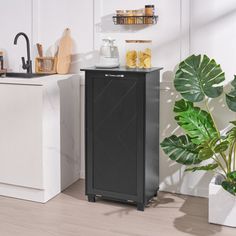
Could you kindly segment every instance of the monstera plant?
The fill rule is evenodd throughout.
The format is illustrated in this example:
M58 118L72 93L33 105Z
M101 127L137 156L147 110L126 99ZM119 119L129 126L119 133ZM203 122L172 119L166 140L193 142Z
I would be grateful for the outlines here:
M224 133L220 132L214 119L215 114L212 114L209 108L209 101L218 97L224 93L224 88L222 83L225 79L225 74L222 70L220 65L214 60L205 55L192 55L180 63L174 79L174 85L176 89L181 95L182 99L176 101L174 107L175 119L177 123L183 130L185 134L180 136L172 135L166 138L161 142L161 146L164 152L173 160L186 166L185 171L213 171L223 176L221 183L222 187L233 195L236 195L236 121L229 121L230 125L226 123L226 127L231 127ZM226 104L230 110L236 112L236 75L231 84L232 86L230 93L225 93ZM199 107L193 104L201 102Z

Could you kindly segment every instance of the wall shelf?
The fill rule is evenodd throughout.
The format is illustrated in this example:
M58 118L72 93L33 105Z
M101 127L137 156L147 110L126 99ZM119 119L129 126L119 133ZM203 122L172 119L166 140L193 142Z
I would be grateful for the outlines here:
M153 16L113 16L113 21L115 25L152 25L157 23L158 17L157 15Z

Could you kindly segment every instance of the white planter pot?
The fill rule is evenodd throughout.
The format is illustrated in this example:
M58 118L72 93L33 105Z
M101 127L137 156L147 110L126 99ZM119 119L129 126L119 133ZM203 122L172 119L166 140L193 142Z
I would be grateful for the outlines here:
M236 227L236 197L231 194L223 189L221 185L217 185L216 183L216 179L214 177L209 185L209 223L211 223L223 225L227 226Z

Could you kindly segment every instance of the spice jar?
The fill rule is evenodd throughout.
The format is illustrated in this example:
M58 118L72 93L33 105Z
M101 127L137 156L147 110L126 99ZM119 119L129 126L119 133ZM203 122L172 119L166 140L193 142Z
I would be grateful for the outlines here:
M135 17L134 16L135 20L135 24L143 24L144 22L143 21L144 11L142 10L137 10L133 11L133 13Z
M126 40L126 49L127 47L126 54L126 67L129 68L134 68L147 69L151 68L151 56L152 58L151 45L152 41L150 40Z
M4 61L3 57L3 53L4 52L0 51L0 71L4 70L3 69L3 65Z
M125 14L125 11L123 10L118 10L116 11L117 19L116 24L125 24L125 16L124 18Z
M152 24L153 22L153 17L155 14L155 6L153 5L145 5L145 17L146 15L145 23L148 24Z
M126 24L130 25L128 24L134 24L134 22L133 11L131 10L126 10Z
M155 12L155 6L153 5L145 5L145 15L148 16L154 16Z
M3 58L4 54L1 50L0 52L0 78L1 76L5 76L5 75L7 71L8 70L4 69L4 56Z

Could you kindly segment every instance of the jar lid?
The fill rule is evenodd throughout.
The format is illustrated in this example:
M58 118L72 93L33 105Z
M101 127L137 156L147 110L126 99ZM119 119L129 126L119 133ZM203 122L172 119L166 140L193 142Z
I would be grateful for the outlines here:
M155 8L155 5L145 5L145 8Z
M125 13L125 10L116 10L117 13Z
M128 43L150 43L153 41L151 40L125 40L127 44Z
M133 13L135 16L143 16L144 14L144 13L143 9L139 9L141 10L134 10Z

